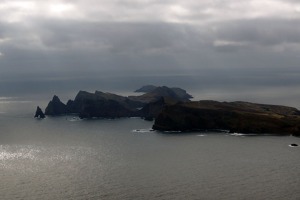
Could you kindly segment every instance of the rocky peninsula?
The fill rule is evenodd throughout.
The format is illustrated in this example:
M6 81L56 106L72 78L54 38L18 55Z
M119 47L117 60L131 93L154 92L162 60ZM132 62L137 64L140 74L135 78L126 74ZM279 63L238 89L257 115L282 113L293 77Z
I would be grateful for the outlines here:
M295 108L285 106L261 104L237 101L235 102L221 102L209 100L195 101L191 101L192 96L184 90L180 88L171 88L164 86L159 87L151 85L147 85L135 91L144 93L138 96L122 96L111 93L106 93L99 91L92 93L84 91L79 91L74 100L69 100L65 105L56 94L45 109L45 115L54 116L72 114L76 114L81 118L109 118L132 117L140 117L147 120L154 120L153 130L162 131L174 131L225 130L230 132L258 134L272 134L291 135L300 136L300 111ZM43 111L38 107L35 115L43 119Z
M156 119L152 129L163 131L187 131L210 130L226 130L230 132L258 134L267 134L300 135L300 111L295 108L283 106L260 104L239 101L235 102L220 102L208 100L209 101L199 101L180 103L165 106Z
M54 95L45 110L45 115L52 116L56 116L70 114L78 114L80 118L109 118L132 117L141 117L147 119L152 119L156 118L166 104L171 105L175 103L189 101L193 97L184 90L179 88L170 88L165 86L155 87L154 89L139 96L131 96L127 97L111 93L98 91L92 93L84 91L79 91L74 100L70 100L65 104L60 100L58 96Z

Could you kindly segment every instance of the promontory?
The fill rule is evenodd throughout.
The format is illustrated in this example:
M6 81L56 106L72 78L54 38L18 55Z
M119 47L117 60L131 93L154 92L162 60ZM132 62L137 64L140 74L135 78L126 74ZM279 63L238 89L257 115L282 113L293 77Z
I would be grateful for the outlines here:
M140 117L147 120L154 120L153 129L160 131L180 131L185 132L196 131L225 130L229 132L233 132L249 134L270 134L291 135L300 136L300 111L295 108L286 106L262 104L238 101L232 102L220 102L211 100L191 101L192 96L184 90L180 88L171 88L164 86L159 86L147 85L135 91L144 93L137 96L123 96L111 93L98 91L92 93L84 91L79 91L74 100L70 100L65 104L60 100L58 96L54 95L45 110L45 115L52 116L72 114L76 114L81 118L109 118L132 117ZM38 114L42 113L41 109L38 107Z

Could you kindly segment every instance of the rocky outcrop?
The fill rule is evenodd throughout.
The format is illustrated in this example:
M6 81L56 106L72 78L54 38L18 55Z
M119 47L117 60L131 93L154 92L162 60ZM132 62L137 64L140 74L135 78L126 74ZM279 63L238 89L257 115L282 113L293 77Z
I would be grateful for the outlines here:
M59 96L54 95L52 99L48 104L48 105L45 110L45 115L53 115L51 116L62 115L67 114L68 112L67 106L63 103L62 103L58 97Z
M55 95L48 105L45 110L45 114L54 116L56 115L71 114L69 113L78 114L81 118L102 117L112 118L119 117L131 117L133 116L147 118L147 119L154 118L158 115L162 108L164 104L172 104L182 100L184 101L190 98L184 90L178 88L173 90L169 88L164 86L165 87L157 87L152 91L148 93L144 94L140 96L130 97L126 97L118 95L111 93L106 93L99 91L95 91L95 93L92 93L84 91L79 91L74 100L70 100L65 104L61 102L59 98Z
M143 103L131 100L126 97L121 96L110 93L105 93L98 91L94 93L87 92L83 91L79 91L74 100L69 100L66 105L60 101L60 99L55 95L48 105L44 114L53 116L67 114L71 113L77 114L82 118L88 118L99 117L110 118L127 117L136 116L137 107L141 107L145 104Z
M96 117L109 118L128 117L132 116L135 110L134 106L138 106L142 105L138 102L128 101L126 97L124 97L110 93L105 93L98 91L94 93L84 92L86 91L80 91L75 97L74 101L69 100L67 104L67 108L70 112L74 113L78 113L80 118L91 118Z
M37 107L34 118L38 118L43 119L45 118L45 115L42 110L38 105Z
M229 130L230 132L247 133L254 133L261 134L259 133L274 134L288 134L299 135L300 131L300 113L297 109L289 107L250 103L246 102L232 102L201 101L197 102L187 102L174 105L165 106L161 113L157 117L152 129L164 131L183 131L206 130L214 130L218 129L223 130Z
M67 107L69 112L74 113L80 113L84 108L85 110L86 104L93 102L102 102L111 101L109 100L116 102L125 108L129 110L134 110L139 107L141 107L145 104L137 101L131 100L126 97L110 93L106 93L98 91L94 93L92 93L84 91L80 91L76 96L74 100L75 101L69 100L67 103Z

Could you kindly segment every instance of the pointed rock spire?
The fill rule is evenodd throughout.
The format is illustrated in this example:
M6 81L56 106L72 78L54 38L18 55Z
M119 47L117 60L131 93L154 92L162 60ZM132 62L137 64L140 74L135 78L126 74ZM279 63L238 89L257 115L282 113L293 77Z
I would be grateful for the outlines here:
M37 106L36 112L34 117L37 118L41 118L41 119L45 118L45 115L39 106Z
M49 103L45 110L45 114L48 115L54 115L52 116L58 115L62 115L67 113L67 106L63 103L62 103L58 97L59 96L54 95L52 100Z

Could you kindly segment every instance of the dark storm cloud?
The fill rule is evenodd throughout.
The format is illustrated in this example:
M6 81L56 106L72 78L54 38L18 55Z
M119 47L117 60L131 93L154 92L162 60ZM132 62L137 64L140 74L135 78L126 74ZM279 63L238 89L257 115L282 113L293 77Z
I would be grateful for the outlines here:
M202 33L197 32L194 28L188 25L161 23L126 23L82 22L78 21L68 22L64 22L52 20L35 21L36 26L34 36L27 35L25 30L19 35L15 35L15 41L8 41L9 45L3 43L2 50L5 54L1 62L23 60L22 65L30 65L33 61L40 62L40 68L48 70L55 69L63 64L65 67L80 68L84 61L88 63L90 67L98 68L99 70L114 67L130 68L165 67L175 67L176 54L184 54L189 51L198 51L197 47L201 41L198 38ZM49 62L49 60L56 60L62 63L58 66L54 66L50 69L46 66L54 62ZM37 67L31 66L36 69Z
M153 80L158 83L165 84L178 82L182 83L187 82L189 86L201 88L206 91L223 90L231 94L235 91L243 92L247 89L257 91L261 88L287 88L300 89L299 77L300 73L299 65L300 41L300 4L296 1L271 0L261 1L257 0L249 1L211 1L177 0L169 1L147 0L143 1L133 0L84 0L56 0L49 2L29 0L21 1L0 1L0 76L2 84L1 91L7 91L18 86L26 91L38 91L43 87L53 91L61 85L71 84L74 89L82 85L93 85L108 83L119 85L121 80L135 82L140 85L143 79L145 82ZM103 78L117 76L119 81ZM257 98L262 97L262 93L257 92ZM180 78L176 75L187 75ZM33 85L42 82L38 87ZM177 78L171 79L170 74Z
M299 44L300 42L300 21L296 19L275 19L267 18L265 19L242 20L238 20L227 22L217 25L218 29L217 32L216 37L224 40L250 43L262 46L266 46L279 45L284 43Z

